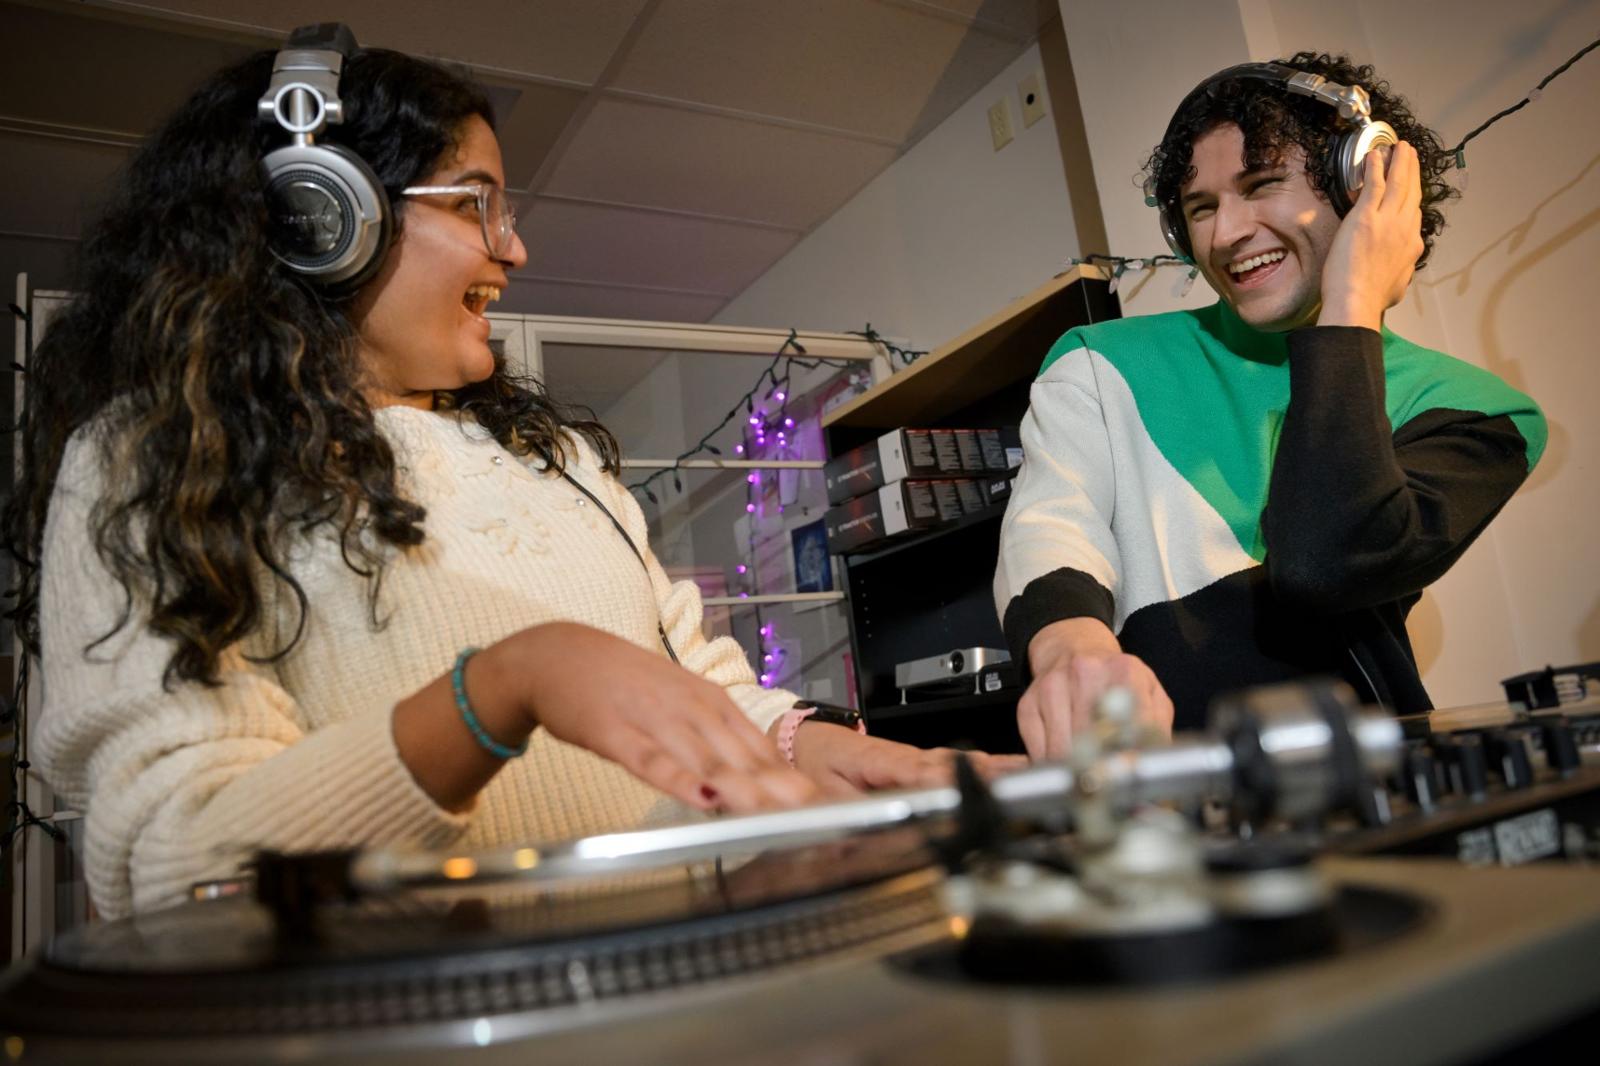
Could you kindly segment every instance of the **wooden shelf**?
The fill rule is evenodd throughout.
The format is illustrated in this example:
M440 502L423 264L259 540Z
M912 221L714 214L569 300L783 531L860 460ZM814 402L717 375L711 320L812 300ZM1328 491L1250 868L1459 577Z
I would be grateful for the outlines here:
M1114 300L1105 291L1106 273L1098 267L1083 265L1070 268L861 395L824 416L823 427L888 428L910 425L932 425L978 398L1037 372L1050 346L1067 328L1118 315Z

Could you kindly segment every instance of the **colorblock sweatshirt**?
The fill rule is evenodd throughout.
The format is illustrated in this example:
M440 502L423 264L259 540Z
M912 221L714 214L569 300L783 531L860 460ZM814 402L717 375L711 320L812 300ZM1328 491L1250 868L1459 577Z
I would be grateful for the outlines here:
M1406 714L1430 708L1403 622L1424 588L1444 573L1498 512L1536 464L1547 438L1537 404L1488 372L1392 334L1332 325L1273 335L1252 330L1222 302L1206 308L1112 321L1069 331L1052 348L1033 387L1022 430L1025 457L1003 525L995 598L1012 654L1023 663L1032 638L1051 622L1087 615L1108 624L1126 652L1145 660L1174 699L1177 730L1202 727L1212 697L1231 690L1317 675L1344 677L1362 697Z

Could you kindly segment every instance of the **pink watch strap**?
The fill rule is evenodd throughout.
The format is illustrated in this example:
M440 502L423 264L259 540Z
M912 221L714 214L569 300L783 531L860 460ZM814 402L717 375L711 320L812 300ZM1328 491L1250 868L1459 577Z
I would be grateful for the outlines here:
M781 719L777 735L777 745L785 760L792 768L795 764L794 740L800 724L815 713L818 708L812 707L790 709ZM856 732L863 735L867 733L865 722L858 719L855 725Z

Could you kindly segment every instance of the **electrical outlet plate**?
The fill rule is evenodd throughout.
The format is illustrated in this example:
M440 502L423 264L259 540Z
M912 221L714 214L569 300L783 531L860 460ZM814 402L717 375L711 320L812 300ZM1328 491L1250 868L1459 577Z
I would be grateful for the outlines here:
M1007 98L1002 97L988 109L988 121L994 148L996 152L1012 141L1014 134Z
M1046 114L1042 75L1036 71L1021 80L1018 85L1018 92L1024 126L1030 127Z

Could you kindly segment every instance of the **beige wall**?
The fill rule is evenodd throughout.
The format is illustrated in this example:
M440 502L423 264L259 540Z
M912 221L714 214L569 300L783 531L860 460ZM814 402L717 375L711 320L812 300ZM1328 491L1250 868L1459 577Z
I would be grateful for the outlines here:
M1600 54L1591 54L1551 85L1540 101L1483 134L1469 149L1469 191L1447 211L1450 224L1430 264L1388 321L1399 333L1490 369L1539 400L1551 422L1551 443L1541 466L1488 532L1420 604L1411 626L1428 685L1438 703L1450 705L1494 699L1499 678L1524 669L1600 658L1600 499L1600 429L1592 415L1600 395L1600 362L1592 355L1600 241L1600 124ZM1132 178L1184 91L1217 68L1306 49L1341 50L1374 64L1448 144L1512 102L1591 39L1600 23L1600 0L1439 0L1331 5L1313 0L1239 0L1235 3L1194 4L1175 0L1133 0L1115 5L1060 3L1083 108L1094 172L1113 252L1138 256L1162 250L1152 211L1144 207ZM1202 283L1182 302L1171 294L1179 271L1168 269L1146 281L1124 279L1126 312L1150 313L1211 300Z
M859 329L869 320L878 331L924 349L939 345L1045 281L1079 250L1053 114L1024 129L1019 112L1017 82L1029 72L1044 70L1045 60L1036 44L867 186L730 303L714 320L745 325L792 325L829 330ZM1016 139L998 152L992 148L987 127L987 107L1003 96L1008 100Z

